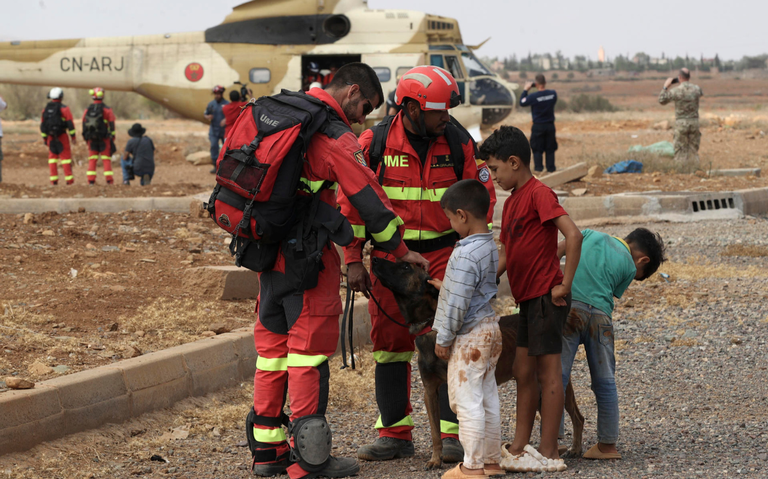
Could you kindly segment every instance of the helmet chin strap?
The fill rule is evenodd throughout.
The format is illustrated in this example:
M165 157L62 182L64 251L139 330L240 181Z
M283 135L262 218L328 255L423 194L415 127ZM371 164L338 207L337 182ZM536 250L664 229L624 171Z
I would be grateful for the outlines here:
M427 134L424 111L420 109L419 119L418 126L414 123L409 114L405 114L404 116L409 122L417 134L421 136L425 140L431 141L435 138ZM406 113L408 113L406 109Z

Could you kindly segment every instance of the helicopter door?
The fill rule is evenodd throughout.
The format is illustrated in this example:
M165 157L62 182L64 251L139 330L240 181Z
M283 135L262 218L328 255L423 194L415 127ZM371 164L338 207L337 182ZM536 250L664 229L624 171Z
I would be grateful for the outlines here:
M455 55L431 54L430 57L430 64L433 66L437 66L450 72L452 76L456 79L461 97L461 104L467 104L465 92L465 78L459 57Z

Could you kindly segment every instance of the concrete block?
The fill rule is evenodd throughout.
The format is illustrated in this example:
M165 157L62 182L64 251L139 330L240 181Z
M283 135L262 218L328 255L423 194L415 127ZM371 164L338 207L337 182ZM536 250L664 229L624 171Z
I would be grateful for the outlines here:
M126 395L127 391L123 378L122 372L118 369L97 368L92 370L88 370L46 381L42 384L57 389L63 409L78 409Z
M186 376L172 381L132 392L130 397L131 401L131 413L132 417L136 417L147 412L170 407L177 402L190 396L190 379Z
M649 202L649 198L642 196L611 196L612 206L611 216L635 216L644 214L644 207Z
M195 294L222 300L241 299L257 299L259 291L258 273L245 268L233 266L204 266L195 268L190 268L185 271L182 280L182 284L185 290Z
M659 213L687 213L691 212L691 207L689 199L684 196L676 195L674 196L660 196L652 197L656 199L659 209Z
M738 190L733 192L734 194L735 206L745 215L758 215L768 213L768 188L753 188L755 189Z
M115 367L122 370L124 376L127 389L133 392L163 384L174 382L182 378L186 380L187 372L184 366L183 357L177 347L152 353L120 362L107 368Z
M240 375L239 361L235 360L229 363L203 370L195 370L191 371L191 385L190 396L202 396L206 394L239 384L243 379Z
M730 176L734 177L741 176L753 176L760 177L761 173L761 168L742 168L738 169L718 169L709 171L709 176Z
M14 427L0 427L0 455L27 450L42 442L56 439L65 435L68 433L63 419L65 414L59 412L50 416L42 418L33 422L24 423ZM0 402L0 409L5 414L6 409ZM3 393L4 396L10 393Z
M584 197L580 198L566 198L560 203L569 215L575 221L603 217L607 217L611 215L610 206L610 201L606 201L606 197Z
M116 397L100 402L95 402L84 407L72 409L65 409L63 414L62 423L66 430L66 434L70 434L90 429L97 428L108 423L118 423L123 422L131 418L130 398L127 394L122 396Z
M57 389L37 384L36 388L24 390L11 390L0 395L0 430L1 430L39 421L62 412L62 408Z
M152 200L152 209L167 212L189 212L189 197L154 197Z
M201 371L217 367L234 362L237 360L233 343L225 338L217 338L206 339L187 344L174 348L179 350L183 357L187 368L190 372Z
M575 181L587 175L589 170L586 163L582 162L564 169L556 171L541 178L540 181L551 188L573 181Z
M231 340L238 360L238 373L241 380L252 378L255 372L255 366L258 355L255 348L253 333L252 328L244 328L220 336L225 336Z

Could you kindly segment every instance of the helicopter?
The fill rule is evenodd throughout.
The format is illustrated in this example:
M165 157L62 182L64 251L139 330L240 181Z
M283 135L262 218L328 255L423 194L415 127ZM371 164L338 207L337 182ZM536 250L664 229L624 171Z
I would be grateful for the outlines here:
M488 129L508 116L515 104L514 84L507 83L483 64L472 51L482 46L465 46L456 19L413 11L369 9L366 0L254 0L235 7L222 23L201 32L171 33L152 35L37 41L13 41L0 43L0 82L7 83L88 88L98 86L111 90L136 92L185 117L205 122L203 113L215 85L238 89L247 82L255 97L278 93L283 89L294 90L306 89L308 76L315 72L327 75L348 62L364 62L374 68L385 92L395 90L397 79L412 67L427 64L441 67L452 73L459 85L463 103L450 112L479 140L481 129ZM371 127L387 114L384 104L369 116L363 128Z

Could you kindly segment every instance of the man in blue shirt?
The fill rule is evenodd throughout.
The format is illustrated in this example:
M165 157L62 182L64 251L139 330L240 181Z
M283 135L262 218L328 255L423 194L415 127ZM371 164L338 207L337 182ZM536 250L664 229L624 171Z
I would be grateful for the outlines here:
M225 127L221 126L221 121L225 118L222 107L230 102L223 99L223 94L226 89L222 86L218 85L213 88L214 99L208 104L204 113L204 118L210 121L209 135L211 158L214 167L211 171L212 175L216 173L216 163L220 147L219 142L224 143Z
M526 85L520 99L519 106L524 107L531 107L532 118L533 122L530 139L530 144L534 158L534 170L538 173L543 172L543 155L546 151L546 169L550 173L555 171L555 151L558 147L555 134L555 117L554 113L557 100L557 94L554 90L546 89L546 81L543 74L536 74L535 82L531 82ZM529 95L528 90L535 86L538 91Z

